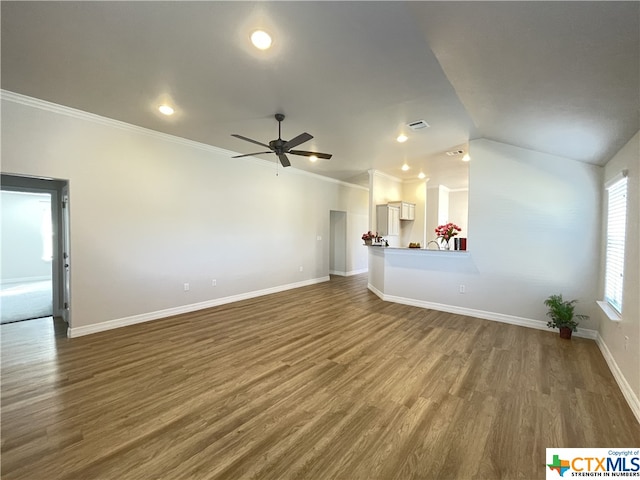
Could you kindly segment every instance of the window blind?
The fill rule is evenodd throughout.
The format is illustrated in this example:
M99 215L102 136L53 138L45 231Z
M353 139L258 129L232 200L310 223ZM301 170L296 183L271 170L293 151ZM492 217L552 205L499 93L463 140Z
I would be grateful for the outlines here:
M607 186L608 196L607 221L606 248L605 273L605 299L617 312L622 313L622 299L624 275L624 261L627 203L627 179L626 175Z

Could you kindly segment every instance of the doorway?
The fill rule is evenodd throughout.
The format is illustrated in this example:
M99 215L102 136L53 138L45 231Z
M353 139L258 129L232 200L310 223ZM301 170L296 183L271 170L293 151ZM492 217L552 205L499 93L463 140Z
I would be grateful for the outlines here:
M330 256L329 273L334 275L347 276L347 213L343 211L336 211L330 210Z
M2 174L0 181L0 189L2 214L1 249L2 266L0 270L0 319L2 324L58 316L68 322L69 303L66 299L68 280L68 262L64 260L68 254L65 239L68 226L67 205L62 204L63 195L67 195L67 181L35 178Z
M44 317L53 316L52 262L53 252L51 201L52 194L48 192L14 191L2 190L0 194L2 222L1 238L2 242L1 254L2 260L0 291L0 323L7 323Z

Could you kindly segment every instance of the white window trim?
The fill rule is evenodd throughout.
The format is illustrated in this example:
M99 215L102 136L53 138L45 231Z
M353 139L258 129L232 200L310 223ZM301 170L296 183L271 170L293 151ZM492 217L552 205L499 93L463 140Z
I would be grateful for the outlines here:
M619 312L612 307L607 301L604 300L596 302L601 309L610 321L619 322L623 320Z
M613 177L607 181L606 181L604 186L607 191L610 188L616 183L624 178L627 178L628 174L628 169L627 171L626 169L621 171Z
M610 321L619 322L622 320L621 312L620 312L610 304L607 300L604 299L596 302L601 309ZM628 176L628 170L627 169L621 171L609 180L604 183L605 190L607 190L619 181ZM606 263L605 265L605 275L606 273ZM605 292L603 292L603 297L605 296ZM605 236L606 239L606 233Z

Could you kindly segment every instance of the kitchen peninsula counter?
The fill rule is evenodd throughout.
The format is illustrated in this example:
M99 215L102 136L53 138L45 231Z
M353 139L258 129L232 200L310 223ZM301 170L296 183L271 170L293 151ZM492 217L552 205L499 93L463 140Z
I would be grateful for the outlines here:
M478 271L473 261L470 251L450 250L434 250L422 248L372 246L368 247L368 289L384 300L404 299L399 303L425 302L452 303L461 301L460 295L460 278L468 275L476 277Z
M464 250L446 250L432 249L421 247L422 248L400 247L388 247L381 245L366 245L373 250L382 250L388 252L395 253L408 251L409 252L418 252L440 254L450 254L448 253L468 255L470 251Z

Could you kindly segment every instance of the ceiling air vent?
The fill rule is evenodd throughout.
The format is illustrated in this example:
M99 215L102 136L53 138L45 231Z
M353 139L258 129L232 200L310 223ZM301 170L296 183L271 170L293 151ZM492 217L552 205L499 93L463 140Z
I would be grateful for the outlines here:
M418 130L429 127L429 124L424 120L419 120L408 123L407 125L410 129L415 130L413 131Z
M454 150L452 151L448 151L447 150L446 155L450 156L454 156L461 155L465 152L462 150Z

